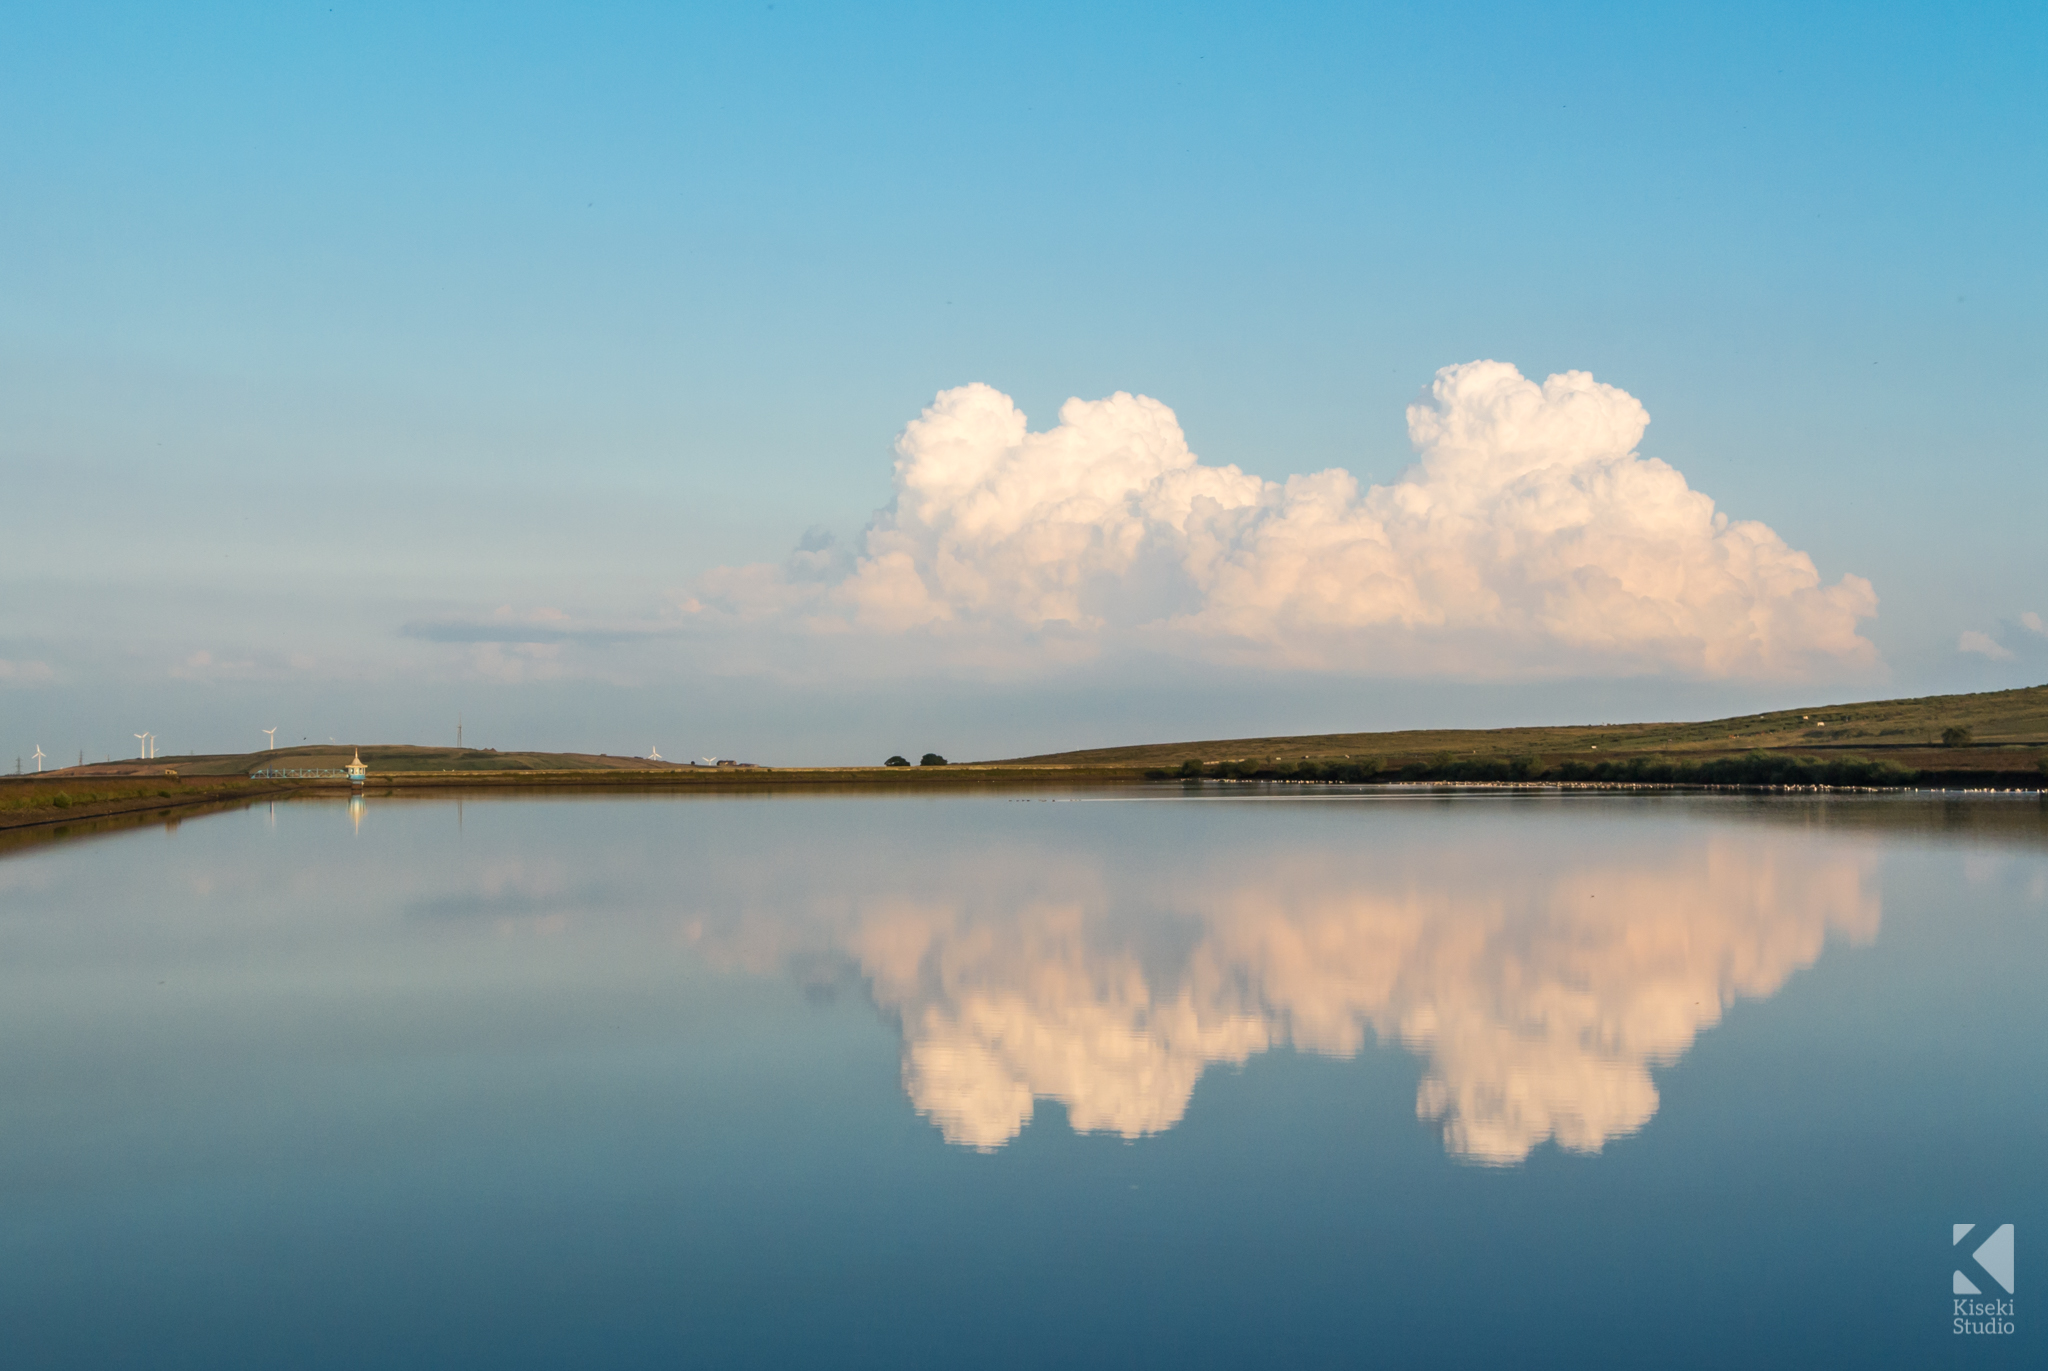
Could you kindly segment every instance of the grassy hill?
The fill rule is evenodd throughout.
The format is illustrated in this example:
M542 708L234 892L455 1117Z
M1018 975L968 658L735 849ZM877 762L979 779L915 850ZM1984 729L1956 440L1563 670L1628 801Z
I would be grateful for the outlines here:
M1922 772L2038 772L2037 757L2048 751L2048 685L2015 690L1809 707L1709 721L1465 730L1419 730L1266 737L1134 745L1008 759L1001 765L1178 768L1190 760L1209 767L1226 763L1287 769L1305 763L1377 762L1388 773L1423 764L1442 771L1449 762L1527 760L1529 772L1553 771L1565 763L1658 758L1684 764L1762 753L1828 760L1855 755ZM1968 728L1972 735L1967 746L1944 746L1941 735L1949 728Z

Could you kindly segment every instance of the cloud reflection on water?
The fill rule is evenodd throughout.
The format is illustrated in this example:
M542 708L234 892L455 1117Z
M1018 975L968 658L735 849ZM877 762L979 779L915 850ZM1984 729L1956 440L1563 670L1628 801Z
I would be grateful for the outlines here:
M1075 1129L1139 1137L1175 1126L1204 1070L1279 1047L1350 1058L1374 1040L1399 1044L1425 1059L1416 1114L1439 1125L1448 1152L1472 1163L1512 1166L1545 1141L1586 1153L1644 1127L1659 1106L1651 1067L1674 1062L1739 997L1766 997L1818 958L1830 933L1865 944L1880 926L1874 850L1781 830L1691 829L1678 841L1537 855L1446 841L1365 852L1307 846L1268 853L1250 870L1239 853L1199 858L1141 888L1097 855L1000 848L932 863L918 876L813 897L688 926L689 938L713 957L768 972L828 954L848 960L904 1034L902 1082L913 1103L952 1143L993 1150L1020 1133L1040 1097L1060 1101Z

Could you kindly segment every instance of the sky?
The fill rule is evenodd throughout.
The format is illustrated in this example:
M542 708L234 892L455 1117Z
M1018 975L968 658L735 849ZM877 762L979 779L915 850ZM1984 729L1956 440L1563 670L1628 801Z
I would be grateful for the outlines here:
M488 746L846 764L933 750L960 760L1131 742L1336 730L1707 717L1785 705L2019 686L2048 680L2048 464L2037 416L2048 349L2048 12L2037 6L846 6L247 5L15 7L0 38L0 755L121 756L148 730L164 753L244 751L277 739L451 743Z

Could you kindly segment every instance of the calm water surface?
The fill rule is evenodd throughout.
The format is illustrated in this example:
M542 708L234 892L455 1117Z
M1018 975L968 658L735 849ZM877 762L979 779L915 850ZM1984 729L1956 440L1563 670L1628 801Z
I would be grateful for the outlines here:
M2029 1270L2048 1192L2048 814L2036 800L1355 795L1187 797L1156 795L299 801L0 857L0 1359L10 1366L1991 1366L2046 1365L2048 1304L1997 1289L1971 1252L2007 1222ZM1952 1332L1957 1270L2009 1307L2010 1335Z

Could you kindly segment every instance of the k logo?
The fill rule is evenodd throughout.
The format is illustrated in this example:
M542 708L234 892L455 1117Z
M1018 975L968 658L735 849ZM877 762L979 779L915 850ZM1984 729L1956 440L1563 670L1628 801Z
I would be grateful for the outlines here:
M1954 1271L1953 1294L1982 1294L1980 1287L1965 1270L1972 1267L1978 1275L1987 1277L2010 1295L2014 1289L2014 1226L2008 1223L1998 1227L1978 1244L1964 1264ZM1984 1226L1969 1224L1953 1224L1952 1247L1962 1244L1966 1237L1974 1237Z

